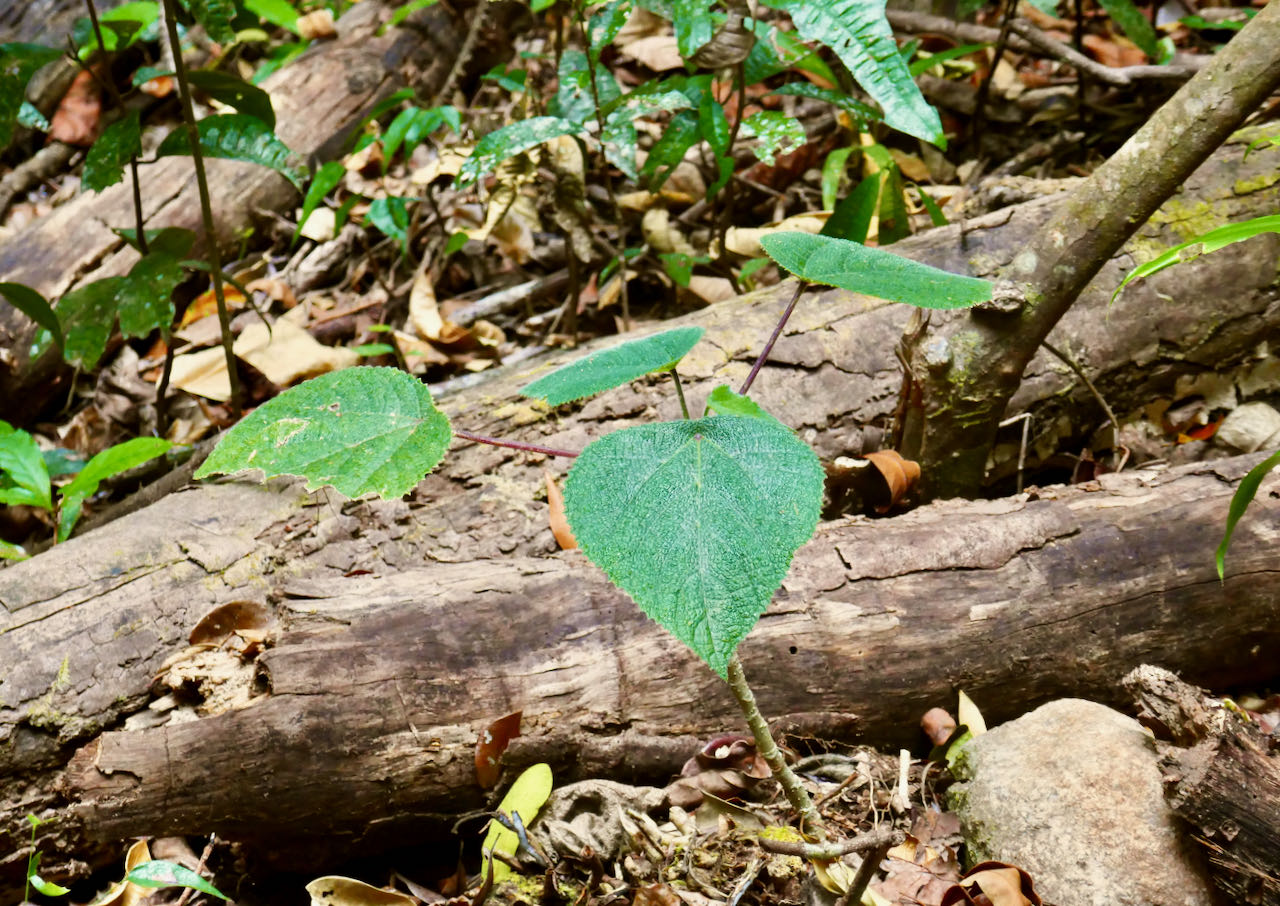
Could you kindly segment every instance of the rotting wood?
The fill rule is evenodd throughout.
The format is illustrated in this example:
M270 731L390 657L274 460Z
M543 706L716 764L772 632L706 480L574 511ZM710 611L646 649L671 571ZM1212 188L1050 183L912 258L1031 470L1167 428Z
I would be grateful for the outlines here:
M466 33L468 4L437 4L412 15L402 27L377 33L392 11L390 3L370 2L357 4L337 22L338 39L320 43L264 82L277 116L276 134L285 144L310 161L324 162L340 155L353 131L376 103L407 84L431 98L451 72L455 51ZM127 173L123 182L96 194L88 193L57 209L0 245L0 281L24 283L53 301L75 286L128 271L139 257L111 228L134 226L131 179ZM208 166L220 248L233 250L267 211L286 211L299 202L297 192L285 178L271 169L236 161L210 160ZM6 420L23 424L47 401L56 397L69 372L50 352L34 363L26 355L36 328L6 302L0 300L0 395ZM189 159L175 156L144 167L140 175L146 227L183 226L203 235ZM493 16L495 35L501 28L502 16Z
M1144 666L1125 677L1125 686L1137 701L1140 719L1154 731L1169 804L1194 830L1192 836L1207 853L1212 880L1233 902L1255 906L1280 906L1280 853L1275 845L1280 836L1280 755L1275 742L1237 712L1207 700L1205 694L1166 670Z
M354 531L390 546L413 527L414 515L403 502L369 503L361 516L344 515L323 498L302 513L296 492L231 484L179 494L0 574L0 662L8 667L0 685L0 828L19 828L27 811L58 819L42 840L50 873L119 856L116 841L133 835L218 832L293 865L429 838L484 797L471 776L476 735L495 716L522 708L525 733L508 753L514 764L549 759L558 775L664 780L703 736L740 729L740 717L724 684L646 618L577 554L421 565L367 564L377 575L326 576L333 552L321 542L305 557L273 559L289 532L320 539ZM994 723L1051 698L1070 694L1118 704L1125 671L1153 661L1208 685L1259 682L1274 673L1280 609L1270 526L1280 514L1280 478L1269 479L1236 535L1224 587L1216 579L1212 554L1234 485L1259 456L1110 477L1092 486L1046 489L1033 499L936 504L890 520L845 520L825 525L801 552L768 614L744 644L741 655L764 711L794 741L808 736L895 744L915 742L918 714L966 689ZM145 714L152 678L215 603L246 598L271 603L283 629L256 663L258 681L248 706L184 723L120 730L126 715ZM20 884L24 841L0 836L0 889ZM114 562L84 555L113 546Z

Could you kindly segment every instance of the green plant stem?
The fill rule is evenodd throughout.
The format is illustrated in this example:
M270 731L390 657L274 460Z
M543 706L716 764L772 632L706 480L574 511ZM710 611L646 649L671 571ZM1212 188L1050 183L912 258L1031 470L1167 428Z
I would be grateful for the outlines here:
M230 388L230 399L233 416L238 419L242 412L242 393L233 350L233 341L222 279L222 265L216 235L211 202L190 89L176 24L176 8L174 0L163 0L164 19L169 43L173 52L175 75L177 79L185 127L188 134L199 196L209 264Z
M538 453L550 456L575 457L579 456L578 452L562 450L516 441L512 441L480 435L454 428L453 432L454 436L460 439L494 446L505 447L528 452Z
M745 380L739 389L739 394L745 395L750 388L769 356L784 327L796 306L801 294L807 285L807 281L797 278L797 286L792 298L780 318L773 332Z
M813 801L796 775L787 764L772 735L767 723L759 709L752 691L747 681L739 659L735 653L727 663L727 683L735 696L756 742L758 752L768 765L775 779L779 782L789 802L800 818L801 832L821 843L827 839L825 825Z
M690 420L690 414L677 369L673 367L670 371L675 387L682 411L684 420Z

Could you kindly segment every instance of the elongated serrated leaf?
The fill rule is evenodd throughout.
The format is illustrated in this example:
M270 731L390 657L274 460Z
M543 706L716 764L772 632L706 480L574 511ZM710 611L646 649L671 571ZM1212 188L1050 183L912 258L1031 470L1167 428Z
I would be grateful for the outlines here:
M62 488L60 492L57 537L58 542L66 540L70 535L81 513L83 502L97 492L102 481L164 454L175 445L171 442L162 438L140 437L110 447L94 456L71 482Z
M179 864L163 860L150 860L137 866L127 874L125 881L144 887L153 888L178 887L190 888L225 900L229 899L197 873Z
M224 72L209 70L193 70L187 74L191 83L216 100L233 108L242 113L259 119L266 125L268 130L274 130L276 123L275 115L270 96L262 89L242 79Z
M120 119L108 126L87 152L82 175L82 188L91 191L100 191L122 180L124 166L132 159L141 155L141 136L140 111L130 110Z
M498 165L502 160L525 151L553 138L564 135L576 135L583 132L582 125L565 119L544 116L531 118L514 123L488 134L478 142L472 154L463 164L457 179L459 187L465 187Z
M235 8L232 0L182 0L182 4L205 30L213 40L223 44L234 43L235 35L230 24L235 15Z
M28 432L15 428L0 419L0 505L31 505L47 510L52 510L50 478L38 445Z
M158 329L166 329L173 323L175 311L171 295L186 275L179 259L159 251L154 251L138 260L117 290L117 310L121 332L127 337L143 337Z
M560 368L525 386L520 392L523 396L543 399L550 405L557 405L590 396L625 384L650 372L671 370L698 341L704 333L703 327L680 327L631 341L594 353Z
M295 241L310 215L323 200L342 180L346 172L344 165L339 161L330 161L318 168L304 197L302 212L293 235L293 241Z
M639 425L611 433L589 445L575 461L564 488L567 517L582 550L649 615L724 677L728 661L765 609L789 568L793 553L813 535L822 502L824 473L816 455L787 428L772 419L714 416L702 419Z
M447 417L435 407L427 387L412 376L394 368L355 367L321 376L290 389L253 411L227 433L194 477L256 469L263 470L267 478L288 474L306 478L309 490L329 485L350 498L373 492L383 497L402 497L440 462L453 435Z
M1150 22L1131 0L1099 0L1100 4L1108 14L1147 56L1154 60L1159 57L1158 39L1154 28Z
M945 63L984 49L990 45L983 43L975 43L955 46L918 59L910 63L908 69L913 78Z
M201 150L206 156L252 162L275 170L285 176L301 191L307 172L298 157L257 117L239 113L209 116L199 122L197 126ZM157 151L157 157L189 155L191 150L186 128L179 127L166 136Z
M786 11L791 17L799 33L807 40L823 43L836 54L861 86L883 109L885 122L893 128L944 148L945 139L938 114L924 99L914 82L900 54L885 16L885 0L765 0L766 5Z
M25 90L28 82L37 70L61 56L61 50L36 44L20 43L2 43L0 47L0 148L6 147L11 139L13 126L25 101Z
M744 63L744 79L747 85L758 84L779 73L791 69L808 72L827 84L838 84L839 79L814 49L797 38L793 33L779 29L767 22L747 18L745 25L758 37Z
M781 111L760 111L743 119L741 132L744 137L754 137L758 141L752 150L756 157L767 165L772 166L775 162L775 155L789 153L805 144L806 134L803 125L796 119Z
M682 111L673 116L661 138L652 148L641 170L641 174L650 192L656 192L669 178L689 150L699 141L700 135L698 116L692 111Z
M761 239L762 246L772 259L788 271L804 279L890 300L926 308L943 309L970 307L991 298L992 289L989 281L949 273L890 253L833 237L796 232L774 233Z
M497 808L508 815L518 814L523 825L527 828L537 815L549 797L553 788L553 774L548 764L540 763L531 766L518 777ZM514 857L519 842L516 834L495 821L491 821L482 846L482 854L487 858L494 851ZM496 885L511 876L511 868L499 859L493 859L493 880Z
M677 40L677 50L686 61L713 37L715 23L711 15L712 0L672 0L672 20Z
M734 391L726 385L718 385L708 396L706 403L706 412L730 416L773 419L771 415L763 410L757 403L749 397Z
M57 345L61 347L63 343L62 329L58 318L47 300L37 291L23 284L4 282L0 284L0 294L12 305L41 327L48 331Z
M1137 267L1129 273L1117 287L1110 300L1112 304L1125 287L1132 281L1150 276L1176 264L1193 260L1201 255L1211 253L1234 243L1246 240L1267 232L1280 233L1280 215L1268 215L1221 227L1173 247L1150 261Z
M1280 466L1280 450L1252 469L1240 482L1229 505L1228 516L1223 537L1216 551L1215 557L1217 570L1220 580L1224 579L1225 557L1237 524L1256 495L1263 479L1273 470Z

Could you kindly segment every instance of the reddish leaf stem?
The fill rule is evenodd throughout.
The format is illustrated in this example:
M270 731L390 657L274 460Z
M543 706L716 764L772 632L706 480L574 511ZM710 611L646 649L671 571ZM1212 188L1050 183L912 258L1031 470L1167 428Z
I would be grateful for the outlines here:
M578 452L561 450L517 441L505 440L476 434L455 428L453 432L456 437L465 440L502 447L506 447L523 451L543 454L551 456L572 457L579 456Z
M772 334L739 390L739 394L745 395L751 386L770 354L785 325L795 308L803 290L808 285L806 281L798 279L795 293L780 318Z

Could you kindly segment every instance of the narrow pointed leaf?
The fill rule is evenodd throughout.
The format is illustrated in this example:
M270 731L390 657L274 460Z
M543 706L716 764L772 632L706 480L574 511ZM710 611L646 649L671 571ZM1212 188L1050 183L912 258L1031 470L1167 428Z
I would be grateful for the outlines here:
M785 232L762 237L761 245L775 262L797 276L807 280L924 308L945 309L970 307L991 298L992 290L990 281L953 274L883 251L832 237L795 232Z
M838 203L831 216L823 226L820 234L861 244L865 242L872 219L876 211L881 188L884 181L884 170L866 177L843 199Z
M547 801L553 789L553 775L549 765L540 762L531 766L519 776L505 795L498 808L509 816L517 813L523 826L529 826ZM482 853L487 861L490 854L495 851L511 856L515 855L519 842L517 834L493 820L489 825L482 847ZM493 859L493 879L496 884L511 877L513 871L504 861Z
M924 100L899 52L885 15L885 0L832 0L828 3L809 0L764 0L768 6L786 11L791 17L799 33L807 40L823 43L836 54L861 86L883 109L885 122L896 129L941 147L946 146L938 112Z
M1153 61L1159 58L1158 39L1154 28L1150 22L1131 0L1099 0L1100 4L1111 18L1118 24L1129 38Z
M1128 274L1112 294L1111 302L1115 301L1123 289L1132 281L1150 276L1176 264L1193 260L1203 254L1211 253L1231 244L1269 232L1280 233L1280 215L1267 215L1238 223L1228 224L1173 247L1150 261L1137 267Z
M48 331L57 345L61 346L63 342L62 330L59 319L46 299L37 291L23 284L5 282L0 284L0 294L12 305L41 327Z
M52 510L50 477L41 452L36 442L28 432L14 428L7 422L0 420L0 505L29 505L48 510Z
M209 116L199 122L197 128L201 150L206 156L251 162L273 169L285 176L301 191L307 172L300 159L257 117L237 113ZM186 128L180 127L168 134L157 151L157 157L186 155L191 152Z
M275 129L276 119L270 97L264 90L242 79L224 72L209 70L194 70L187 74L191 83L218 101L232 107L241 113L260 119L270 131Z
M575 461L563 492L570 526L583 551L650 616L724 677L730 657L763 613L788 570L795 551L813 535L821 507L824 473L815 454L784 425L767 418L715 416L709 418L639 425L614 432L589 445Z
M304 197L302 212L293 236L295 242L310 215L323 200L342 180L346 172L344 165L339 161L330 161L321 166L317 171Z
M57 539L60 543L69 537L81 513L83 502L97 492L101 482L162 455L175 445L171 442L162 438L138 437L110 447L94 456L68 485L63 487L60 493Z
M453 435L447 417L435 407L427 387L412 376L393 368L355 367L318 377L291 389L253 411L225 435L205 463L194 473L196 478L260 468L268 478L286 474L305 477L311 490L328 484L350 498L372 493L388 498L403 496L440 462Z
M791 82L774 90L773 94L777 95L806 97L824 101L831 104L853 116L859 123L864 124L882 121L882 115L873 108L843 92L821 87L808 82Z
M715 24L711 14L712 0L672 0L672 18L677 40L677 47L681 56L687 60L712 39Z
M204 27L210 38L222 44L232 44L236 39L230 24L236 13L232 0L182 0L182 3L196 20L200 24Z
M225 900L229 898L195 872L179 864L163 860L151 860L138 865L127 874L126 881L143 887L153 888L176 887L187 887Z
M704 329L700 327L681 327L634 340L594 353L560 368L529 384L520 391L523 396L543 399L550 405L557 405L586 397L620 386L651 372L671 370L702 337Z
M474 151L461 167L457 181L458 187L465 187L497 166L502 160L525 151L558 136L580 134L584 130L579 123L556 117L543 116L530 118L507 126L488 134L478 142Z
M1262 481L1270 471L1280 466L1280 450L1256 466L1242 479L1229 505L1228 516L1223 537L1217 549L1215 558L1217 570L1220 580L1224 579L1225 559L1236 525L1239 521L1256 495Z

